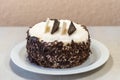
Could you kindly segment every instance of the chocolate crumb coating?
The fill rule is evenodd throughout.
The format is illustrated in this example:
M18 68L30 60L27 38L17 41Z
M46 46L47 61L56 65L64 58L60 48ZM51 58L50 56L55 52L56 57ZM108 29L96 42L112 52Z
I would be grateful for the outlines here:
M78 43L77 43L73 40L69 43L65 45L64 44L64 43L59 41L59 42L56 40L52 42L46 42L42 40L40 40L36 37L32 36L32 38L27 31L27 42L26 49L27 47L28 58L30 62L38 65L43 67L54 68L69 68L77 66L83 63L88 58L90 54L89 55L90 49L90 36L86 42Z

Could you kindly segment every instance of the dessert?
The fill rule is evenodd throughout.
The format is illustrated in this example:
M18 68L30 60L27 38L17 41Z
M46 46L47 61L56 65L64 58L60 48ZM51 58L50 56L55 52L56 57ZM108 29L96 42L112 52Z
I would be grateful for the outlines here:
M42 22L39 23L30 28L27 32L27 42L26 47L29 61L32 63L36 64L43 67L54 68L69 68L74 67L80 65L87 60L90 54L90 36L88 31L86 27L86 26L78 24L69 20L65 20L49 19L49 17L46 21Z

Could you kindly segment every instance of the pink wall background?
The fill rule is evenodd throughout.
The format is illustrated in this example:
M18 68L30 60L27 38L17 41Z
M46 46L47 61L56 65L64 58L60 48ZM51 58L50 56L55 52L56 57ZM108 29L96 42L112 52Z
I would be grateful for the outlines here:
M34 25L34 24L44 20L48 17L51 18L65 19L69 19L75 21L75 22L91 26L119 26L120 24L120 0L0 0L0 25L3 26L30 26Z

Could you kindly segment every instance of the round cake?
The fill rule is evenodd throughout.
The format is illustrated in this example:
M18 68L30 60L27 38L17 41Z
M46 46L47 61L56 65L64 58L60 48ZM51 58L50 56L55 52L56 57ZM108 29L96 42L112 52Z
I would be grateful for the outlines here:
M88 31L86 27L86 26L78 24L69 20L65 20L49 19L49 18L45 21L41 22L37 24L32 27L31 26L27 32L27 42L26 47L29 61L32 63L36 64L43 67L54 68L69 68L81 65L81 64L87 60L90 54L90 36Z

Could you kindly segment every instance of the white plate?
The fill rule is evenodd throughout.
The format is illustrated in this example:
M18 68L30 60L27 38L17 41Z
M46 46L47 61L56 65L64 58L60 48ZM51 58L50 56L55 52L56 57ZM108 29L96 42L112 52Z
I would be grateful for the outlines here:
M92 53L88 59L81 65L76 67L64 69L54 69L41 67L36 65L29 62L27 58L26 47L25 49L26 45L26 41L24 41L21 43L20 43L13 48L11 52L11 60L18 66L23 69L31 72L43 74L54 75L67 75L81 73L89 71L97 68L104 64L108 59L109 57L109 52L107 48L101 43L98 41L94 39L91 39L91 49Z

